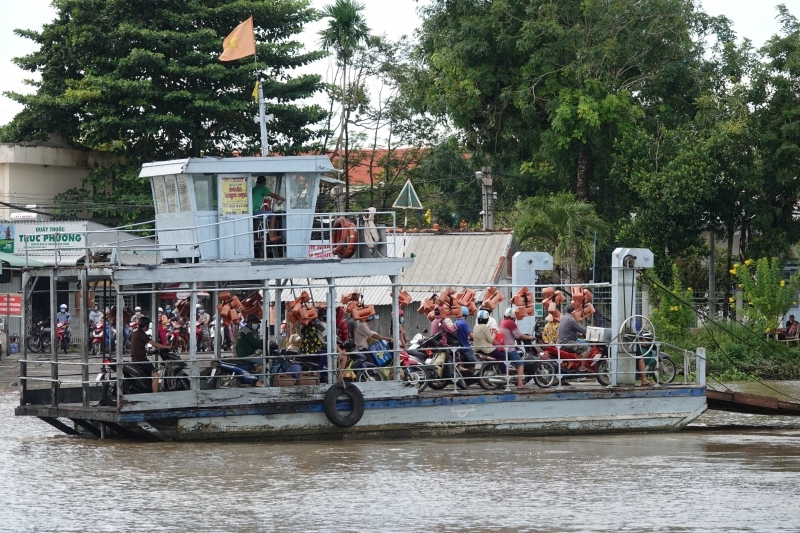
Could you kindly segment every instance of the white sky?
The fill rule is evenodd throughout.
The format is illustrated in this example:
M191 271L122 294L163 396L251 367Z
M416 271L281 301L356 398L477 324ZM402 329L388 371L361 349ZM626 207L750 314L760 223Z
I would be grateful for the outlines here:
M32 75L19 69L11 62L12 58L29 53L34 50L33 42L14 35L13 29L40 29L42 25L54 19L55 13L48 0L27 0L23 2L4 2L0 24L0 91L31 92L30 88L21 82ZM723 14L733 21L734 29L740 37L749 37L757 47L779 30L775 16L774 4L784 3L794 15L800 17L800 0L774 0L761 3L751 0L702 0L703 7L711 15ZM397 38L404 34L411 35L420 22L416 12L417 7L428 1L402 0L359 0L366 6L365 15L372 32L378 34L386 33L390 38ZM21 108L9 99L0 96L0 125L8 123ZM314 46L318 40L317 33L324 25L323 21L308 26L301 39L308 46ZM315 70L324 76L328 66L328 60L321 60ZM330 3L332 0L312 0L312 5L318 8Z

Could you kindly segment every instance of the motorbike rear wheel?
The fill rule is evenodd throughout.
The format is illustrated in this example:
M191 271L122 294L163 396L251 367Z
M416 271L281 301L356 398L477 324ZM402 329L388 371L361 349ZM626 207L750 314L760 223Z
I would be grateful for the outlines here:
M423 391L428 387L428 376L424 369L412 366L405 369L405 374L406 380L410 385L415 387L419 393Z
M506 380L501 368L501 364L497 362L483 363L478 382L479 386L485 390L497 390L506 386Z
M369 368L367 369L357 370L356 373L358 382L374 382L383 381L383 376L379 369L375 368Z
M596 378L599 384L607 387L610 383L610 373L609 364L607 359L603 358L598 361L596 365L596 370L597 374Z
M555 363L548 361L539 361L534 372L533 381L541 388L548 388L555 385L557 381L556 368Z
M30 336L26 341L26 345L29 351L36 353L41 352L43 347L41 338L37 336Z

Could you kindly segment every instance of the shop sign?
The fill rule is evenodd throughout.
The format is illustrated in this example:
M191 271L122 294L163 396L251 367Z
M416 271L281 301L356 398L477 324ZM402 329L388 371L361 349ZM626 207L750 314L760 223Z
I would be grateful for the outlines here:
M56 249L61 253L67 253L71 251L83 255L86 245L86 222L59 222L57 223L27 224L15 224L13 228L14 244L14 254L23 256L27 253L46 254L53 254Z

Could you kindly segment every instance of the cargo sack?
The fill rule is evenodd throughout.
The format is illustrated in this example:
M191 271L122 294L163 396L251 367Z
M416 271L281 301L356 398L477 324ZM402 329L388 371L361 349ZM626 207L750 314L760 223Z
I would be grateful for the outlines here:
M369 345L368 349L372 354L375 360L376 365L383 366L387 362L392 359L393 356L391 351L389 351L388 344L382 340L378 340Z

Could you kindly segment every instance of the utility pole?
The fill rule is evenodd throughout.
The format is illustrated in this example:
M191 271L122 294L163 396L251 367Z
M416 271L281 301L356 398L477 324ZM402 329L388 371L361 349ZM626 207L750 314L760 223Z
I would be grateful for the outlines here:
M476 172L476 178L482 181L482 204L483 230L494 230L494 203L492 171L490 167L482 167L481 171Z

